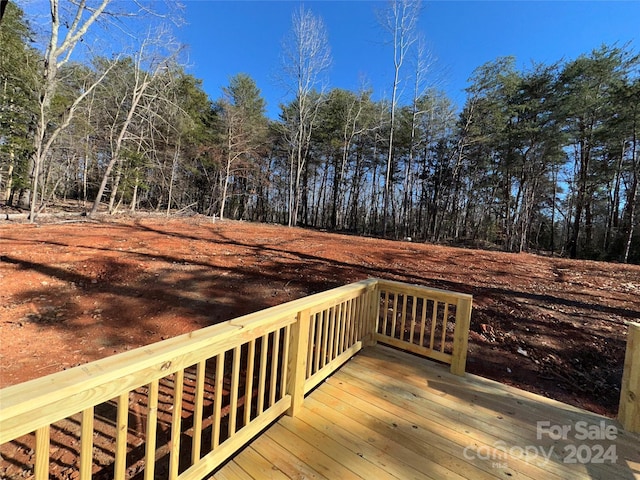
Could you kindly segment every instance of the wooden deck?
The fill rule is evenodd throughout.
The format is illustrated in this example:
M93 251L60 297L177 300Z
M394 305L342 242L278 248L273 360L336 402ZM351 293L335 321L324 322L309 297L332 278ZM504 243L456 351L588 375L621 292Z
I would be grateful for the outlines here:
M450 374L448 367L383 346L365 349L308 395L297 417L283 417L213 474L212 478L223 480L240 479L440 479L640 479L640 435L624 432L616 421L552 400L472 375L461 377ZM565 435L551 436L564 428Z

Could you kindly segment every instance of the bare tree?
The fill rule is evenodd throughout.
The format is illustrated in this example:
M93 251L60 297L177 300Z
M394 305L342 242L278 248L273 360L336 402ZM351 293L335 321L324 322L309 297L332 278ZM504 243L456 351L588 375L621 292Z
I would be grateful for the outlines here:
M289 226L296 226L301 196L301 181L307 157L311 137L322 96L313 94L320 82L320 75L327 70L331 63L331 56L325 27L321 18L315 16L312 12L301 7L293 16L293 29L283 45L283 70L289 82L289 87L294 96L291 108L285 111L285 126L289 142L290 179L289 184Z
M394 73L390 111L390 127L387 162L385 176L385 183L383 213L383 235L387 234L388 218L388 211L391 192L393 159L394 133L396 121L396 114L399 95L398 89L401 81L400 72L406 57L411 47L417 39L416 34L421 5L420 0L391 0L387 9L379 17L382 26L392 38Z
M79 44L87 45L87 33L93 25L105 18L108 23L123 16L129 17L153 15L160 15L137 2L126 3L109 0L49 0L50 11L46 27L49 31L44 47L44 57L39 96L39 101L34 139L34 153L31 160L30 171L31 184L30 191L30 221L34 221L38 199L38 185L44 161L49 158L54 143L62 131L69 127L78 109L85 100L105 78L110 69L99 71L92 77L87 79L77 95L66 108L61 118L52 119L51 104L57 88L60 69L69 63ZM175 23L180 19L170 12L169 15ZM118 29L123 32L123 24L114 22ZM117 6L118 10L108 11L109 6Z
M52 99L56 89L59 69L68 63L76 47L90 28L102 14L112 0L101 0L97 6L90 7L82 0L76 5L76 9L69 22L65 22L63 31L67 33L61 38L61 28L63 24L60 13L60 0L50 0L50 32L44 56L44 64L39 102L38 118L34 139L34 151L31 169L30 221L34 221L37 202L38 182L42 165L56 139L64 129L68 127L75 113L82 102L104 78L108 71L103 72L85 84L82 93L72 102L58 126L51 131L48 127L50 117L49 113Z
M154 91L151 98L146 97L151 92L150 86L164 75L172 61L175 52L164 57L155 47L166 38L166 34L154 33L148 35L135 58L132 66L133 70L133 84L128 86L129 90L118 106L118 111L111 126L110 141L111 147L110 158L104 173L93 205L89 215L94 215L97 211L113 169L122 159L122 153L126 140L130 138L132 125L137 115L153 115L153 105L159 106L162 99L159 98L158 91ZM109 204L110 212L113 208L116 193L120 180L120 171L118 171L114 180Z
M414 79L411 112L411 125L408 157L405 166L402 209L401 217L403 220L403 236L408 237L412 236L410 228L415 226L411 220L410 215L413 204L412 199L414 188L414 181L415 177L413 169L418 140L417 133L419 117L432 112L433 106L431 102L426 103L427 108L419 102L428 93L429 87L426 81L427 76L435 60L432 54L426 46L426 42L423 36L419 36L413 60L414 72Z

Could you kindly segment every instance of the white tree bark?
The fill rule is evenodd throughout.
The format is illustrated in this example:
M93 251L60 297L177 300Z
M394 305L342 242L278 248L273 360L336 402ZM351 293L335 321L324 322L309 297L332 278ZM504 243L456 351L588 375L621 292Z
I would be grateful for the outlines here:
M85 0L80 0L76 5L76 11L71 24L67 26L66 34L60 43L60 30L61 24L59 0L50 0L50 7L51 29L44 57L45 58L39 106L38 118L34 140L34 153L32 157L31 176L30 221L35 221L36 208L38 197L39 179L42 165L50 150L53 143L62 131L67 128L80 104L95 88L104 78L107 72L103 72L96 80L87 84L81 94L73 101L60 125L47 135L47 126L49 122L49 112L51 101L56 89L58 70L68 62L78 43L102 14L112 0L102 0L96 7L88 8Z
M293 27L290 35L283 45L283 69L288 78L290 90L294 95L295 118L289 118L286 123L289 129L289 141L290 171L289 226L296 226L300 207L301 193L301 180L305 165L309 145L321 98L311 99L311 93L320 85L320 76L327 70L331 63L331 56L325 27L321 18L315 16L312 12L301 7L293 16Z
M390 129L387 160L385 175L385 183L383 213L383 237L387 234L389 208L392 178L394 136L396 113L399 95L398 90L400 83L400 71L410 48L416 40L416 32L420 9L420 0L391 0L387 11L381 17L381 23L383 27L391 35L393 50L394 79L392 86L392 94L390 110Z

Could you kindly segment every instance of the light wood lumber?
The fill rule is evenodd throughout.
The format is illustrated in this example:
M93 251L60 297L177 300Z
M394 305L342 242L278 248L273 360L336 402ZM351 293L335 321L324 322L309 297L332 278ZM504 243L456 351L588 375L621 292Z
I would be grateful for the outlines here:
M431 320L430 338L429 343L429 349L436 351L435 350L435 334L438 318L438 306L440 302L434 299L433 304L433 308Z
M247 426L241 430L233 437L227 440L215 449L202 457L198 463L191 466L180 475L180 480L202 479L204 477L225 461L266 427L288 410L291 404L291 397L286 395L274 405L265 410L261 416L257 417Z
M145 480L153 479L159 379L174 375L174 393L171 432L169 478L178 478L181 429L181 415L184 390L184 369L197 364L194 406L194 419L192 447L192 466L179 478L199 478L224 461L247 441L256 428L264 428L268 416L286 410L291 415L301 411L304 395L363 348L362 337L369 332L370 344L378 341L450 362L450 356L413 344L418 296L424 300L422 309L426 313L425 291L437 298L452 297L462 302L467 296L420 287L370 279L248 315L228 322L56 374L53 379L46 377L0 391L0 442L39 428L37 436L41 444L44 437L43 425L83 411L82 439L88 435L88 410L93 416L93 405L117 397L115 479L125 478L126 465L129 393L139 387L148 384L149 394L146 436L147 443ZM212 436L213 450L200 459L206 361L216 358ZM225 352L233 352L231 374L229 417L229 438L220 446L220 431ZM249 344L244 418L237 420L241 355L244 343ZM258 418L251 419L255 341L262 338L258 392ZM399 339L385 336L388 317L387 305L391 295L393 299L391 336L396 337L396 326L400 327ZM376 333L379 320L381 290L385 298L384 327L381 335ZM273 334L270 376L266 374L267 354L271 335ZM35 404L17 401L26 392L34 392ZM445 340L448 302L445 306L442 349ZM411 331L406 342L405 332L409 313ZM268 380L269 381L268 406L263 413ZM424 336L426 319L423 313L421 332ZM284 397L276 402L278 386ZM279 353L285 354L285 361L279 362ZM434 301L434 317L437 312L438 301ZM373 319L364 316L373 312L377 313ZM81 458L90 456L83 448ZM412 311L408 310L409 297L412 301ZM384 477L389 471L376 472ZM244 423L238 429L235 421ZM283 329L285 337L280 339Z
M329 310L328 316L329 330L327 341L328 343L328 351L327 355L329 360L334 358L335 342L335 336L336 326L335 322L336 316L336 307L332 306Z
M116 433L116 447L114 473L114 478L117 480L124 480L126 471L127 436L128 430L129 392L120 394L117 400Z
M406 321L407 312L409 296L405 294L402 298L402 303L401 320L400 327L399 340L406 341L405 337Z
M291 397L291 406L287 414L290 415L295 415L301 407L304 397L304 386L306 377L308 357L310 324L311 320L309 310L304 310L298 314L298 321L291 326L290 343L290 351L287 370L289 372L287 384L287 392Z
M196 382L194 408L193 417L194 416L191 458L192 463L195 463L200 458L202 438L202 433L204 392L206 361L202 361L198 363L196 373Z
M402 353L388 349L378 349L374 352L369 351L340 371L340 375L346 375L346 388L362 388L377 395L383 390L385 398L408 412L413 411L421 415L428 411L428 418L439 424L439 436L445 435L446 430L455 431L464 438L469 436L469 441L504 441L517 446L533 445L547 447L555 445L554 461L545 466L545 470L562 478L568 474L559 455L565 445L578 443L570 437L565 441L553 442L548 438L537 439L536 420L549 420L552 424L573 426L577 420L591 425L614 424L610 419L533 394L478 377L471 381L442 371L442 367L428 362L406 363L412 359L402 359ZM620 458L640 458L637 448L640 438L636 436L635 443L619 431L615 443ZM590 465L591 471L604 473L608 471L614 473L620 470L620 464L596 464ZM425 386L419 367L425 367L426 378L437 378L437 389ZM369 362L368 356L373 353L377 356L381 352L389 353L377 361ZM481 390L472 388L478 384L486 384L488 388ZM387 369L384 374L374 373L383 367ZM444 389L448 393L444 395L440 389ZM458 419L452 424L452 418Z
M315 329L315 338L314 345L310 345L310 348L313 352L313 366L310 372L315 372L320 369L320 365L322 353L322 349L323 337L322 333L324 329L324 317L323 312L318 312L315 317L316 318Z
M166 352L161 342L100 360L88 364L0 390L0 444L24 434L33 431L43 424L49 424L78 412L89 406L96 405L146 384L151 380L163 377L242 344L265 331L272 331L273 327L277 329L294 322L294 318L286 317L247 331L242 326L226 325L220 338L194 342L185 340L183 345L175 348L172 352ZM49 398L42 398L41 391L50 392ZM32 395L35 397L32 402L22 401ZM192 334L200 339L200 330ZM179 351L179 356L167 356ZM196 349L190 351L190 345ZM59 382L59 389L55 388Z
M289 358L290 350L290 326L286 326L284 330L283 335L283 342L281 359L280 386L280 390L282 396L286 393L286 389L288 376L288 363L287 359Z
M447 333L448 320L449 312L449 304L445 302L444 307L444 311L442 325L442 330L440 347L440 351L441 353L445 353L445 345Z
M435 360L449 364L451 363L451 354L443 353L437 350L431 350L430 348L424 347L399 340L399 339L377 334L376 339L377 343L385 344L399 348L409 352L424 356Z
M618 419L625 430L636 433L640 433L640 323L629 323L628 328L626 349L618 415Z
M288 450L314 470L326 477L331 479L350 480L372 480L377 477L364 477L357 474L336 459L336 455L328 454L317 448L315 443L310 443L276 422L266 433L270 440L277 443ZM286 417L294 419L296 417Z
M145 440L145 467L144 480L155 480L155 468L156 440L158 413L159 381L155 380L148 385L148 399L147 422Z
M235 463L250 475L249 476L255 479L272 480L290 480L289 477L272 464L272 462L263 456L254 449L249 447L242 454L235 458Z
M322 342L320 351L321 357L321 361L318 365L317 370L325 366L328 360L329 342L329 326L330 322L329 317L329 309L322 311L323 323L323 327Z
M398 293L394 293L393 298L392 314L391 323L391 330L390 335L392 338L396 338L396 332L397 314L398 298L399 294Z
M342 353L341 346L341 340L343 321L343 304L336 305L335 330L335 336L334 340L335 342L334 357Z
M388 411L386 402L379 403L374 396L375 403L366 400L366 396L354 395L331 383L327 383L313 395L314 399L309 401L309 407L312 411L322 413L327 411L350 418L372 430L376 435L366 437L374 440L377 436L398 442L422 463L421 472L440 478L445 478L453 472L473 480L489 480L496 477L490 462L478 458L471 462L464 458L464 448L468 445L462 437L457 441L450 436L445 428L440 432L424 428L422 423L409 413L407 419L405 415L398 416L392 411ZM521 479L534 480L529 477L520 477Z
M269 461L291 479L298 479L332 480L334 479L328 479L312 468L286 448L271 439L266 431L265 434L259 436L251 442L251 447ZM244 455L241 452L239 456Z
M340 355L327 364L323 369L317 372L311 377L306 380L304 387L305 394L309 392L344 364L350 360L354 355L362 349L362 342L358 341L346 350Z
M387 330L388 320L388 313L389 297L389 293L386 289L384 292L384 298L382 312L383 316L382 329L380 333L387 335L386 330Z
M313 447L309 450L317 455L323 455L338 463L353 476L365 479L388 480L398 480L390 474L368 459L354 451L346 448L325 433L304 422L298 417L284 417L276 426L283 429L277 434L287 443L295 444L301 440L305 443L300 447L308 449L307 444ZM274 435L278 431L274 427Z
M180 370L174 374L174 388L171 433L171 437L169 471L169 480L177 479L178 475L180 455L181 424L182 418L182 405L184 386L184 370Z
M80 444L81 448L80 455L80 480L86 480L91 479L93 459L93 441L94 419L94 407L90 407L82 411L81 424L81 431Z
M414 332L416 323L417 307L417 301L418 297L412 296L412 304L411 319L410 324L409 343L414 343Z
M315 339L316 324L316 320L317 314L310 314L308 337L307 347L306 354L307 360L305 364L306 366L306 374L305 374L307 378L312 375L313 371L313 362Z
M215 474L213 478L215 480L253 480L255 479L246 472L237 464L233 461L230 461L223 469Z
M246 425L250 422L253 396L253 381L255 362L255 346L256 342L255 340L251 340L248 345L247 362L247 367L245 381L246 389L245 387L244 418L244 425Z
M50 437L50 426L47 425L36 430L36 438L35 461L34 475L36 480L49 480L49 459Z
M485 432L477 433L470 429L452 430L452 418L447 418L443 425L431 419L431 413L421 402L413 402L409 399L397 398L396 391L390 389L385 391L383 399L376 387L364 386L360 384L356 386L354 381L355 377L351 377L340 384L338 379L332 379L323 387L323 391L329 393L348 405L370 413L386 422L390 436L396 432L404 432L414 438L420 438L419 442L413 441L411 448L415 448L423 455L436 455L432 461L450 468L457 464L483 468L479 458L465 460L464 449L470 445L477 445L485 451L499 455L493 444L506 438L502 436L489 436ZM521 458L509 458L508 463L513 470L531 479L544 478L548 480L561 480L566 472L561 470L553 472L554 461L543 467L530 463ZM428 452L421 447L422 443L429 443ZM464 477L475 478L470 472ZM490 463L487 470L492 470Z
M435 477L426 475L421 472L425 463L425 458L407 449L399 443L392 440L390 436L384 436L379 434L365 425L326 406L310 397L305 404L305 407L297 418L302 421L332 438L342 446L363 457L397 478L402 479L439 480ZM448 474L450 479L453 472L444 470L441 472Z
M427 304L428 302L426 298L422 298L422 312L420 325L419 344L420 346L424 346L424 339L425 331L427 320Z
M261 339L260 364L258 383L257 415L259 416L264 410L264 400L266 388L266 371L267 365L268 343L268 336L264 335Z
M229 437L233 436L236 432L236 428L238 405L240 367L241 353L241 346L237 346L233 351L232 362L232 369L230 391L229 429L228 433Z
M271 357L271 375L270 379L269 400L269 406L275 404L276 399L276 395L278 375L278 362L280 350L280 331L273 332L273 349Z
M237 318L233 320L199 330L54 374L0 390L0 444L31 432L44 425L49 424L142 386L154 379L163 377L256 338L267 332L276 330L294 322L297 313L303 309L317 308L338 298L356 296L366 291L367 287L376 284L377 280L370 279L364 281L320 293Z
M396 293L423 296L427 296L431 298L436 298L446 302L455 304L458 298L472 298L471 295L460 293L418 285L405 283L383 279L378 279L378 288L382 291L387 291L390 293Z
M451 373L461 376L465 374L468 349L468 341L471 317L472 309L472 300L467 298L459 298L456 308L456 316L453 345L453 349L451 361Z

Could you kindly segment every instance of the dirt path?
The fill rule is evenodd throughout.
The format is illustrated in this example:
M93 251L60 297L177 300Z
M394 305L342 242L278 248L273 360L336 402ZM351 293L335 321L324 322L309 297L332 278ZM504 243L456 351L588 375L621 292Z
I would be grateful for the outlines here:
M640 319L640 267L463 249L364 238L276 226L233 222L215 223L197 217L183 220L140 220L34 225L4 223L0 228L0 387L14 384L186 332L299 297L369 277L381 277L474 294L468 371L613 417L616 413L625 347L626 322Z

